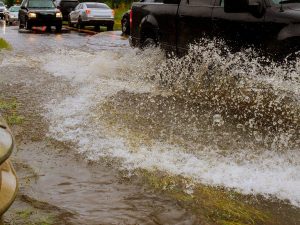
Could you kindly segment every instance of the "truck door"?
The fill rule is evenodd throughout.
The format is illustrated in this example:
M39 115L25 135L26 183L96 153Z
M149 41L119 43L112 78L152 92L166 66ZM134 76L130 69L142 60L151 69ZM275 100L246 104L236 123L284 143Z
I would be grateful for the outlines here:
M187 52L189 44L195 42L203 37L211 37L212 31L212 23L211 19L213 6L215 0L182 0L179 7L178 18L179 16L178 23L178 50L179 54Z
M255 46L260 47L266 39L266 33L264 30L264 11L260 15L258 14L252 13L246 9L245 12L237 12L231 13L225 12L224 1L226 0L216 0L212 15L213 27L213 35L225 41L226 45L230 46L233 51L239 51L243 47ZM233 0L229 2L234 2Z

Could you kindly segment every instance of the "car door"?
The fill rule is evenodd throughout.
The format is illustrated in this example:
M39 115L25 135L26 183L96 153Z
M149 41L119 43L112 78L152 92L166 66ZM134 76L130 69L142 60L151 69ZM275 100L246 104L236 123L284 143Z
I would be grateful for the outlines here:
M251 45L260 46L266 40L266 36L264 30L264 15L256 15L249 12L235 13L231 13L225 12L224 7L224 0L216 0L212 15L213 27L213 35L224 40L226 44L230 46L232 50L237 51L244 47L253 46Z
M205 37L211 37L212 29L212 23L211 19L213 6L215 0L182 0L180 4L178 15L178 38L177 42L179 54L188 51L188 44L197 42L200 38Z

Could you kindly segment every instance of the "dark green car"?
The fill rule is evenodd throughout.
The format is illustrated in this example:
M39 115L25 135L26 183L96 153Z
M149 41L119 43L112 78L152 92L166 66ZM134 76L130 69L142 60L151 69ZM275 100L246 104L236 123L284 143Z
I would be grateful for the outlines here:
M31 31L32 27L39 27L46 26L48 30L51 30L51 27L54 26L56 27L56 31L60 32L62 28L62 14L59 9L57 9L52 0L24 0L21 5L19 13L19 19L20 25L19 23L20 28L24 28Z
M10 162L9 158L14 148L14 140L10 131L7 125L3 119L0 114L0 221L2 215L6 212L11 205L15 199L17 193L18 187L18 183L16 174L11 162Z

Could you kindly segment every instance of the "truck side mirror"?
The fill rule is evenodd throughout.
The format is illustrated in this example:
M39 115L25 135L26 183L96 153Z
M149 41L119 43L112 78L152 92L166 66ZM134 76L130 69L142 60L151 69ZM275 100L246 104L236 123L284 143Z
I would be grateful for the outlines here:
M249 0L224 0L224 11L227 13L237 13L248 12Z

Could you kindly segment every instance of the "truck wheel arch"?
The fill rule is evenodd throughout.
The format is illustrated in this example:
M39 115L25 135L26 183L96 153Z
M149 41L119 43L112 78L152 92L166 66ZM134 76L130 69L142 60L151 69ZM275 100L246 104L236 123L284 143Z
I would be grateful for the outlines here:
M149 16L144 17L141 22L140 25L140 41L141 47L145 41L146 40L150 38L153 39L156 44L158 44L159 40L159 27L156 19L151 15L147 15Z

